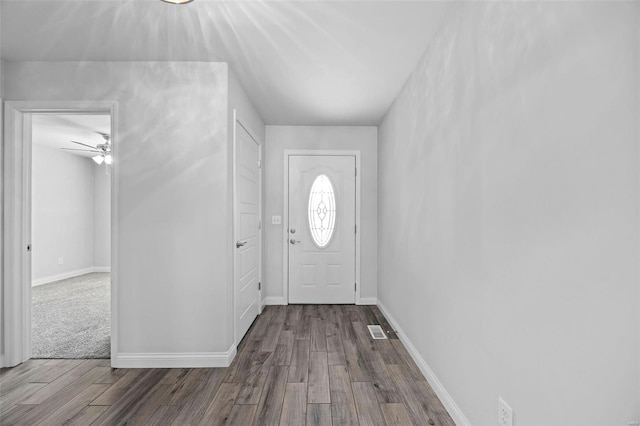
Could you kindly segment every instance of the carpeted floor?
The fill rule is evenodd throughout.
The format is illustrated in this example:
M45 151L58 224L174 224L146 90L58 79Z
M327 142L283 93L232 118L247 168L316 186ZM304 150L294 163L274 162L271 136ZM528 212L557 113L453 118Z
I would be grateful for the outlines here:
M38 286L32 288L32 358L110 358L110 273L91 273L85 275Z

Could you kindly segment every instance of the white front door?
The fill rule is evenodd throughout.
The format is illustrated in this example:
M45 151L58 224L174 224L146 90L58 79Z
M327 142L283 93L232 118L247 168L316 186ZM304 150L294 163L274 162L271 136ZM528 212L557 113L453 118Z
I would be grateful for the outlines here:
M259 309L259 213L259 181L260 177L259 158L259 145L240 124L236 122L235 185L234 210L235 235L234 248L235 252L234 261L235 336L236 345L240 342L256 317Z
M356 160L354 156L304 156L290 155L289 160L289 203L288 220L289 274L289 303L305 303L334 304L355 303L355 285L356 189Z

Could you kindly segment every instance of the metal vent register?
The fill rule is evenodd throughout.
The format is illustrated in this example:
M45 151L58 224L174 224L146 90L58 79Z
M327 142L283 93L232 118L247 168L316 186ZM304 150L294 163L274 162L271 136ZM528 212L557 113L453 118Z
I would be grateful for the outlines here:
M373 339L387 339L387 337L382 328L380 325L369 325L367 326L371 335Z

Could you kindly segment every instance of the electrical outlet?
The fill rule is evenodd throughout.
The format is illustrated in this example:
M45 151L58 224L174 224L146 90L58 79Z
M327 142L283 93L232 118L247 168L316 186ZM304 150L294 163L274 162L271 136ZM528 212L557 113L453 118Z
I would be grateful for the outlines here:
M281 216L272 216L272 224L275 225L280 225L282 223L281 220Z
M58 258L58 264L61 265L64 263L64 259L61 257L62 258Z
M513 412L510 406L500 397L498 399L498 426L513 426Z

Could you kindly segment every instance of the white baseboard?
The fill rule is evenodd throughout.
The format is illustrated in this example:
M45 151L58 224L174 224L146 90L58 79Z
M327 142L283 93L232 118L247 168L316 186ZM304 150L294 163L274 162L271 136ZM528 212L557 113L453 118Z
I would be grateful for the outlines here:
M181 353L121 353L112 358L112 367L117 368L209 368L228 367L233 360L236 354L236 347L234 344L228 351L224 352Z
M38 286L65 279L72 278L90 273L97 272L110 272L112 268L103 266L95 266L87 268L71 271L64 273L46 277L37 279L32 281L32 287Z
M32 280L32 287L50 283L61 280L75 277L79 276L93 272L93 268L89 267L84 269L71 271L60 274L55 275Z
M408 338L394 318L379 300L378 307L394 329L398 332L398 336L417 365L443 404L454 421L459 426L470 426L471 424L464 414L424 359Z
M284 297L266 297L264 300L264 305L286 305L288 304ZM359 305L377 305L377 298L360 298L356 304Z

